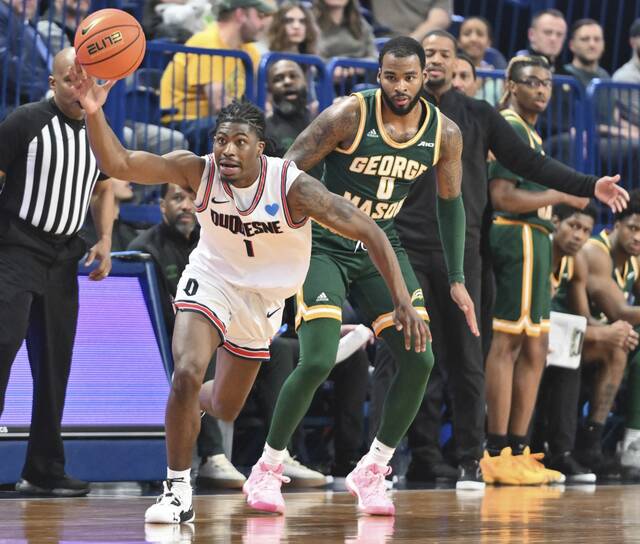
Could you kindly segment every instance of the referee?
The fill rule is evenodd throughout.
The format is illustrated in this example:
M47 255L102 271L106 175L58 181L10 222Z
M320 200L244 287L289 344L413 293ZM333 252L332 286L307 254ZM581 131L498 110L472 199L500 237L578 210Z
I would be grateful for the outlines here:
M99 265L88 277L94 281L107 277L111 267L110 253L114 203L111 181L105 181L90 149L83 120L84 112L74 98L66 74L75 61L75 51L69 47L56 55L49 82L53 98L20 106L0 126L0 294L0 415L3 408L11 365L25 337L34 384L31 430L25 465L15 490L23 493L68 496L86 495L89 490L89 484L66 476L61 424L66 390L70 369L78 310L77 264L87 248L78 234L90 204L100 239L90 250L86 261L87 265L98 259Z

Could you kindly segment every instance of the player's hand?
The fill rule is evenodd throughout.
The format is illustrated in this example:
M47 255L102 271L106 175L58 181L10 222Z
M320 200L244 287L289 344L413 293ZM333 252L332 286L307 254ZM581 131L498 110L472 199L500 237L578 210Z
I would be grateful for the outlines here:
M474 304L463 283L455 282L451 284L450 291L450 296L464 314L468 325L473 335L477 337L480 336L476 318Z
M89 251L85 264L86 267L90 266L96 259L99 261L99 265L89 275L89 279L95 281L100 281L107 277L111 269L112 265L110 252L111 248L111 240L102 239L95 244Z
M619 212L625 209L629 200L629 194L623 187L619 186L620 176L618 175L612 177L608 176L601 177L596 183L595 188L595 197L602 202L608 205L614 213Z
M428 326L420 316L412 305L410 299L396 305L393 314L393 320L396 330L404 332L405 344L405 350L411 351L412 339L415 352L425 352L427 341L431 342L431 334Z
M627 321L619 320L605 327L606 335L604 339L604 342L610 345L627 350L632 349L638 344L638 335Z
M82 66L76 58L74 67L70 67L67 74L70 80L75 96L87 114L92 114L99 110L105 103L107 99L109 91L118 80L110 80L100 86L91 76L86 73Z

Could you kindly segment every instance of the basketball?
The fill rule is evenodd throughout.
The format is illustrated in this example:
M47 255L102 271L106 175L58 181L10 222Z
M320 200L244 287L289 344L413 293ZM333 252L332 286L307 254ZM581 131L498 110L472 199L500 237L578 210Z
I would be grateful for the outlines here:
M143 60L146 42L142 27L134 17L124 11L116 9L103 9L93 13L83 20L79 26L75 36L74 43L77 59L89 75L100 79L113 80L124 78L136 70Z

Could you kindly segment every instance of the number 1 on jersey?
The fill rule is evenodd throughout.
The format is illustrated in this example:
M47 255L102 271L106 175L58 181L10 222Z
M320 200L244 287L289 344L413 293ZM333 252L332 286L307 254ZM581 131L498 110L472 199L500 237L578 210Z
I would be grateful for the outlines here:
M244 242L246 247L247 255L250 257L255 257L252 241L245 239Z

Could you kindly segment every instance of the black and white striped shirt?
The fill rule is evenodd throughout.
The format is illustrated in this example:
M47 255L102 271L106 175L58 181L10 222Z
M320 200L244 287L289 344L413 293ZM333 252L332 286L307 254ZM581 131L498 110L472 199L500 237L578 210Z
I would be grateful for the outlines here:
M0 170L6 174L5 184L0 193L0 213L6 213L19 218L39 230L51 235L68 236L77 233L83 225L96 180L106 178L99 172L95 157L90 149L84 121L67 118L58 108L52 99L20 106L0 124Z

